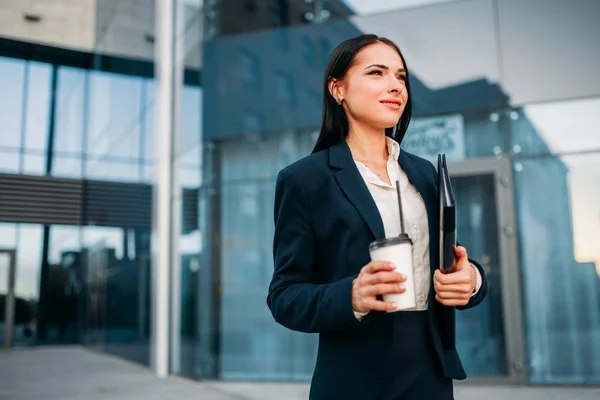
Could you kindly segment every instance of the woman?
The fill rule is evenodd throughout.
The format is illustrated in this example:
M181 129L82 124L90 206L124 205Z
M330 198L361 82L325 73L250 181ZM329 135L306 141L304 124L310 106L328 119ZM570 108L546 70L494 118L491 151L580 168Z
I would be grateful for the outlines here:
M364 35L344 41L334 50L328 62L325 75L323 123L313 154L283 169L277 177L275 200L274 271L267 302L276 321L293 330L319 334L319 349L310 392L310 399L337 400L359 399L444 400L453 398L452 380L466 377L455 347L455 309L472 308L482 301L487 291L485 275L478 263L468 260L466 250L458 245L455 259L456 273L442 274L437 267L438 217L435 181L436 171L431 163L398 148L410 122L411 106L408 70L400 50L389 40L372 35ZM394 271L389 262L370 261L368 246L374 240L399 234L400 226L395 180L400 180L405 224L413 243L413 259L417 304L414 310L388 313L396 306L381 299L383 294L404 292L405 277Z

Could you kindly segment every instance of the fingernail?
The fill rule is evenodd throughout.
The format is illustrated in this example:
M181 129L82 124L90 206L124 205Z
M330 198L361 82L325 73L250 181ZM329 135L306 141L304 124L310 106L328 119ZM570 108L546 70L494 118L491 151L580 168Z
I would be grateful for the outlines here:
M391 304L394 310L395 309L397 308L397 303L393 302Z
M401 290L405 290L406 286L404 284L400 284L399 287Z
M406 279L408 277L404 274L400 273L400 275L402 279Z
M395 270L396 266L394 263L390 262L388 265L390 266L388 267L394 268Z

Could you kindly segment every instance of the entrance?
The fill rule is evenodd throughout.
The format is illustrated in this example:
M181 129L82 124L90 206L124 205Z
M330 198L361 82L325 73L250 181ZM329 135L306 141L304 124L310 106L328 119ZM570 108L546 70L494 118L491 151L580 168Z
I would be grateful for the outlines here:
M525 359L522 324L521 282L519 273L515 230L512 177L509 159L474 159L448 165L457 205L457 239L467 250L469 258L476 260L484 267L488 281L488 296L477 308L457 312L457 347L471 384L477 381L488 383L526 383Z

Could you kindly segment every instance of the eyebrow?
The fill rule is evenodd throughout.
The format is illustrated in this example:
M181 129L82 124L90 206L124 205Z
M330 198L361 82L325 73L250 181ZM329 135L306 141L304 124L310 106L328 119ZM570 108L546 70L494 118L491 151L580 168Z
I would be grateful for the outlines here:
M389 70L389 67L385 65L381 64L372 64L365 68L365 70L372 67L377 67L385 70ZM403 68L399 68L397 72L401 72L405 73L407 72L406 69Z

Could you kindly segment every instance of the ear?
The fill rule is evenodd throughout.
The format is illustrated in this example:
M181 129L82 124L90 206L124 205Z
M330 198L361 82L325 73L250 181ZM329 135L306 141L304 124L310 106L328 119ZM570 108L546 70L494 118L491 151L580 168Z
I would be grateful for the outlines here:
M335 78L329 78L328 84L328 88L330 93L333 97L335 101L342 100L343 100L344 94L345 94L340 80Z

